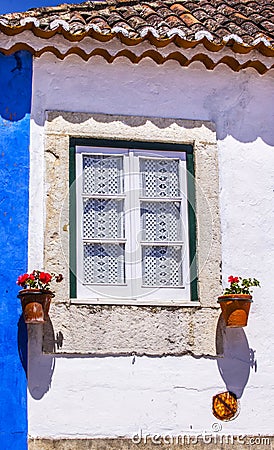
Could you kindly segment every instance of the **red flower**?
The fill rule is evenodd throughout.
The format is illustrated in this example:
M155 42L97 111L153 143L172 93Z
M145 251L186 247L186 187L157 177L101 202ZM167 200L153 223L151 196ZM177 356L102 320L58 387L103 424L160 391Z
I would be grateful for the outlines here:
M229 276L228 278L228 282L231 283L238 283L239 282L239 278L237 277Z
M46 284L50 282L52 278L52 277L49 273L41 272L39 275L39 279L41 282Z
M29 280L33 280L34 282L35 278L35 277L33 273L29 275L28 278Z
M27 280L28 280L29 276L26 272L25 274L19 276L17 280L17 284L21 286L24 286L25 285Z

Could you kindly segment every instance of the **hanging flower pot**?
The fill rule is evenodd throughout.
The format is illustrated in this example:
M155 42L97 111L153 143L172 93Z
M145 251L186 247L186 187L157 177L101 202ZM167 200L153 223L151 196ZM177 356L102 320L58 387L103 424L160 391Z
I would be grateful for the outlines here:
M218 303L220 303L221 308L224 320L227 327L244 327L247 325L248 317L252 300L252 296L245 294L227 294L229 295L218 296Z
M252 297L250 287L255 286L260 286L259 281L254 278L253 281L251 278L245 279L239 277L235 277L231 276L227 279L231 286L225 289L224 294L218 297L218 303L220 304L224 320L227 327L244 327L247 325L250 308L252 301Z
M30 324L43 323L48 320L48 316L51 300L55 295L49 290L45 291L37 289L24 289L18 292L18 297L20 298L24 317L25 323Z
M57 275L35 270L30 274L26 273L18 277L17 284L25 289L19 291L18 296L20 298L24 317L25 323L30 324L40 324L45 322L48 320L48 316L51 300L54 296L54 293L50 289L50 282L55 279L56 282L61 282L63 278L62 274Z

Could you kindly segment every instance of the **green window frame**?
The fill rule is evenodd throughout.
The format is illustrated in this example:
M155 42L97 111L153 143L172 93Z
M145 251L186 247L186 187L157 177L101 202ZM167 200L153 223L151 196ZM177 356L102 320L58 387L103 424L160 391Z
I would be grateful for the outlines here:
M197 278L196 243L196 226L195 203L195 166L194 161L193 146L188 144L173 144L167 143L131 141L81 138L70 138L69 161L69 184L70 188L69 207L69 211L70 225L69 229L70 257L70 298L77 300L77 281L76 277L77 269L77 246L76 229L77 225L76 220L76 190L75 186L76 174L76 168L75 155L77 146L90 147L108 147L120 149L137 149L150 151L173 152L184 152L186 156L187 184L187 201L188 229L189 277L191 281L190 286L190 301L198 301ZM123 299L120 303L123 304Z

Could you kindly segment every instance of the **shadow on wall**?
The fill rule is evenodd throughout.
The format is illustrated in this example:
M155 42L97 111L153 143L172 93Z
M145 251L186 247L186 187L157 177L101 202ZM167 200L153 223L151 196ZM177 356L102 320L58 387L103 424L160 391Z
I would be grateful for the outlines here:
M28 386L30 394L34 399L39 400L49 391L55 366L55 359L52 353L56 352L56 346L62 348L62 336L57 335L55 340L53 327L50 319L44 326L38 325L29 325L27 331L22 315L18 324L18 346L20 358L25 371L27 373L27 344L30 348L28 375ZM219 357L217 361L219 372L224 381L227 391L233 392L237 398L241 398L249 378L250 368L254 368L255 372L257 371L257 363L255 359L255 351L250 348L243 328L227 328L221 315L217 324L216 341L216 350ZM43 336L47 337L43 343Z
M21 363L27 378L28 358L28 336L27 327L24 321L24 318L22 313L21 315L18 322L18 332L17 336L18 352Z
M34 104L34 119L38 125L44 126L44 110L72 111L67 120L74 124L83 122L87 119L79 114L73 115L73 111L90 111L89 104L93 105L91 112L96 113L109 114L109 120L104 119L104 123L116 121L113 115L125 114L125 124L128 116L145 116L137 118L134 127L138 127L149 120L153 123L153 116L166 117L168 111L176 125L177 119L202 120L201 125L211 129L210 121L216 124L217 139L221 141L228 137L233 137L236 141L244 143L254 142L259 138L269 145L274 145L273 120L273 113L274 95L272 87L273 77L272 71L262 76L250 69L236 73L225 67L219 67L212 71L203 69L185 68L173 66L152 66L132 65L134 69L129 83L123 81L128 80L129 68L127 62L120 62L114 65L98 60L97 69L103 70L105 86L110 86L108 98L98 94L94 96L96 89L92 84L97 77L92 77L91 65L83 66L79 58L79 67L83 69L82 90L86 94L88 85L92 96L88 104L88 97L79 92L77 100L66 94L74 88L69 83L72 69L68 62L62 63L62 70L57 68L51 69L49 64L49 73L54 75L54 70L59 70L59 78L54 77L54 89L57 85L64 96L55 98L51 89L47 91L42 87ZM154 86L157 91L157 104L152 100L151 93ZM163 121L161 128L171 124ZM39 103L39 98L43 98L44 106ZM142 77L142 86L140 90L140 78L138 74ZM182 87L182 72L185 79ZM99 114L94 120L100 121ZM125 104L126 97L131 99ZM115 80L115 87L113 90L113 80ZM55 65L60 66L59 60ZM154 76L155 82L151 82ZM60 80L64 81L62 86Z
M241 398L249 378L250 368L254 368L257 372L257 364L255 358L255 351L250 348L243 328L227 328L221 315L218 321L216 339L216 349L218 355L223 355L223 358L218 358L217 362L219 371L226 385L227 391L233 392L238 398Z
M8 57L3 55L0 52L0 88L1 92L6 94L0 96L0 116L5 120L14 122L19 121L25 117L25 115L30 113L31 107L31 93L32 79L31 75L32 71L32 56L27 52L23 51L19 51ZM4 63L1 62L3 58Z
M34 399L39 400L49 391L55 366L55 358L50 354L43 354L42 348L44 331L44 326L48 327L47 334L50 329L54 336L53 328L50 320L42 327L40 324L28 326L29 340L29 345L30 349L29 356L28 383L28 388L31 395ZM52 349L53 353L54 349Z

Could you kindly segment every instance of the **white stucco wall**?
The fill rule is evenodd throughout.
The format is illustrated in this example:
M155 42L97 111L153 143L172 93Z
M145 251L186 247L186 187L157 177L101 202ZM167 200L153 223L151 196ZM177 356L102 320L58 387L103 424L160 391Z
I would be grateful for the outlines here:
M245 330L227 330L225 344L225 357L221 360L206 358L197 359L190 356L153 358L139 357L69 357L40 355L41 340L30 333L29 358L29 434L33 437L104 437L131 436L141 429L146 433L173 434L185 432L195 433L212 430L212 425L217 422L211 412L212 395L230 388L241 397L241 412L234 421L222 423L223 433L244 434L273 434L273 418L270 412L274 410L273 381L273 320L267 308L272 302L273 283L274 240L272 229L274 221L274 127L274 105L273 72L260 77L253 69L237 73L220 66L210 73L199 63L183 68L173 61L160 66L149 60L143 61L137 67L124 58L109 64L99 56L86 63L76 56L69 56L62 62L50 54L34 60L33 86L31 158L31 180L30 267L43 264L43 185L37 181L43 177L43 147L45 110L56 110L165 117L214 121L216 125L219 151L223 275L253 276L261 280L262 288L255 291L249 324Z

